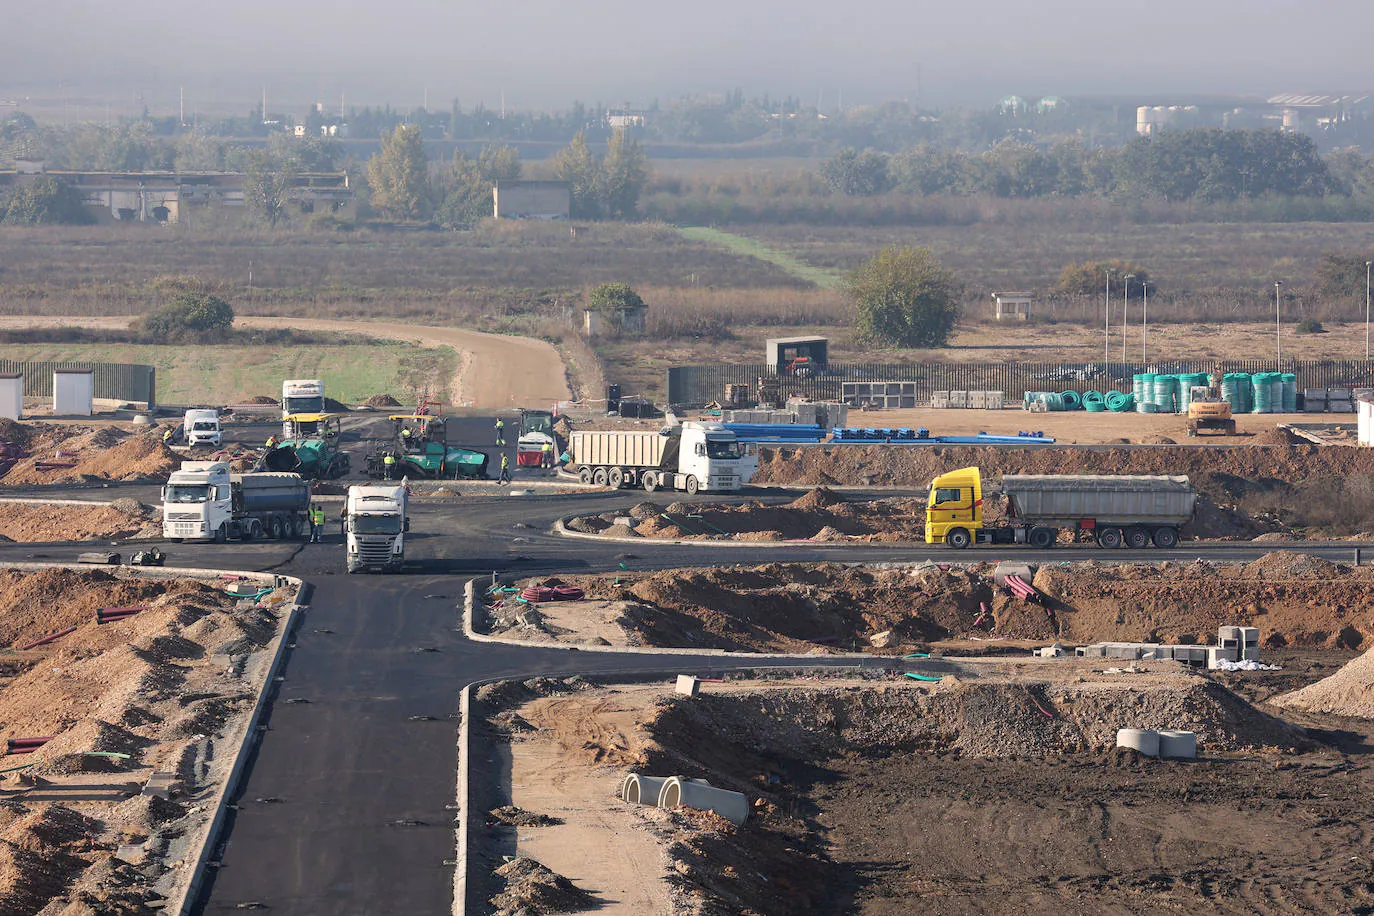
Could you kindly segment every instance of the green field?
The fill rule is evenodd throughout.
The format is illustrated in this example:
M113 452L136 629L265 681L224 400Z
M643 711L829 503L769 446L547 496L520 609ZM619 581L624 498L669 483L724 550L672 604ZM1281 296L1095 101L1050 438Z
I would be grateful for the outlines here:
M413 401L421 392L447 400L447 386L457 368L457 355L451 348L425 348L399 342L369 345L303 346L75 344L0 345L0 358L18 360L107 362L149 364L157 368L157 400L167 404L239 404L258 394L279 398L282 380L295 378L323 378L328 397L355 404L377 394L390 394L403 401Z

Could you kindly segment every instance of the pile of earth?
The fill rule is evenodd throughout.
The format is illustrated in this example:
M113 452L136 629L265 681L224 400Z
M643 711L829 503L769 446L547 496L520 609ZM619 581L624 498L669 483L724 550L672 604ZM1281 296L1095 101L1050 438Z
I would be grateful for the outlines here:
M629 645L783 652L869 649L896 655L935 642L957 639L1057 640L1069 645L1118 640L1200 645L1213 642L1219 625L1258 626L1263 646L1360 649L1374 636L1374 569L1340 565L1297 553L1275 552L1249 564L1163 563L1156 565L1102 565L1092 561L1040 566L1031 582L1042 595L1040 602L1025 602L993 584L992 564L944 567L925 562L913 568L883 569L777 563L751 567L691 568L609 576L572 575L524 580L520 585L568 584L580 586L605 621L623 632Z
M341 402L327 396L323 398L324 410L329 413L341 413L349 411L349 407Z
M1349 662L1332 675L1298 690L1272 698L1271 702L1280 707L1309 712L1367 719L1374 719L1374 650L1370 650Z
M597 900L590 893L577 887L565 877L555 873L534 859L519 855L495 870L495 874L505 883L503 889L490 899L493 916L533 916L539 914L572 913L596 908Z
M364 402L366 406L374 408L386 408L402 406L403 403L390 394L378 394L370 397Z
M7 485L35 485L102 480L136 481L145 480L163 480L179 465L180 457L162 443L160 430L135 427L133 431L110 426L89 427L77 425L44 425L27 430L28 456L15 462L0 480Z
M0 503L0 540L17 542L42 542L153 538L161 536L160 511L130 498L122 498L107 506L92 505L91 507L17 503Z
M177 863L161 858L173 840L204 828L211 813L194 801L206 796L223 767L203 768L196 749L206 736L221 735L233 719L241 729L254 699L250 682L204 660L217 653L241 670L274 637L280 621L266 607L241 608L217 586L195 579L147 579L101 571L50 570L32 572L0 571L0 646L10 650L0 688L0 739L42 735L55 736L35 752L21 758L27 783L10 787L0 813L0 913L149 913L159 894L184 876ZM43 787L89 777L83 774L109 774L98 783L135 786L129 793L44 793ZM135 787L152 769L175 773L169 799L140 797ZM136 868L112 858L118 844L146 844L150 861ZM141 612L120 622L97 624L96 608L144 606ZM58 637L42 645L34 644L50 634Z
M925 499L899 498L851 501L827 488L815 488L790 503L770 505L753 499L737 505L672 503L665 508L649 502L639 503L623 515L613 512L575 518L566 523L570 530L589 533L606 533L662 539L769 541L794 540L912 541L924 539ZM630 526L615 523L627 517L634 523Z
M272 405L274 406L279 404L278 400L266 395L257 395L248 399L246 403L256 405Z

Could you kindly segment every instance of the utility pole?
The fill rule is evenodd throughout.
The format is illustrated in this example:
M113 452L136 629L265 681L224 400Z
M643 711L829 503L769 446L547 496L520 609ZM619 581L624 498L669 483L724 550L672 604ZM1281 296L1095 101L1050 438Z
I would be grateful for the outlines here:
M1366 260L1366 313L1365 358L1367 362L1370 358L1370 344L1371 290L1370 282L1371 276L1371 265L1374 265L1374 261Z
M1280 322L1280 288L1283 281L1277 279L1274 283L1275 295L1276 319L1276 360L1281 363L1282 358L1281 347Z
M1108 370L1110 354L1110 309L1111 305L1110 290L1111 268L1107 268L1105 272L1106 276L1105 285L1105 304L1104 313L1105 317L1104 332L1104 373Z
M1148 280L1142 280L1143 307L1142 318L1142 346L1141 371L1145 372L1147 367L1146 350L1146 345L1148 318Z
M1125 283L1123 291L1122 346L1122 356L1123 376L1125 371L1125 367L1127 360L1127 331L1128 327L1127 316L1129 289L1129 284L1130 280L1134 279L1136 275L1126 275L1124 279Z

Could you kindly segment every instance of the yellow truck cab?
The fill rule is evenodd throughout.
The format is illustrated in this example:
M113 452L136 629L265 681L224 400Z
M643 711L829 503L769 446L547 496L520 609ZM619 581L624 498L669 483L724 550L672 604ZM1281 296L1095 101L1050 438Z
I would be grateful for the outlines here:
M947 536L954 533L948 542L953 547L967 547L976 536L975 532L982 527L982 490L980 470L974 466L950 472L935 478L932 482L926 512L926 544L946 543Z

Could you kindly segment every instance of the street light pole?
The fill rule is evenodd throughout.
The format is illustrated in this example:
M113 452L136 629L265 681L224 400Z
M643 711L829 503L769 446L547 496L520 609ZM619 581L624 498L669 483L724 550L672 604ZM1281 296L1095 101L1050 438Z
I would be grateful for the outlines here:
M1374 261L1366 260L1366 337L1365 358L1367 362L1370 358L1370 343L1371 291L1370 279L1371 275L1371 265L1374 265Z
M1280 364L1282 359L1281 347L1280 324L1280 288L1283 281L1277 279L1274 283L1275 293L1276 321L1276 359Z
M1122 347L1122 357L1123 373L1124 375L1127 359L1127 329L1128 325L1127 318L1129 291L1129 282L1136 277L1128 274L1124 277L1125 283L1123 292Z
M1143 305L1142 320L1142 347L1141 372L1146 371L1147 364L1146 357L1146 346L1148 315L1148 279L1142 282Z
M1105 286L1104 331L1104 372L1108 371L1110 352L1110 289L1111 269L1107 268L1105 272L1106 276Z

